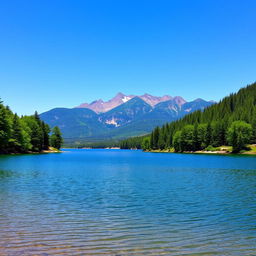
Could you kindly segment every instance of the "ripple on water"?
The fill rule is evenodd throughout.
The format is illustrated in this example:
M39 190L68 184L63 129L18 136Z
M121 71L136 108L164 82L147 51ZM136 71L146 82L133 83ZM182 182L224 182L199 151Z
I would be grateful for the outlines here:
M175 158L172 154L144 154L140 152L118 151L99 151L72 151L67 154L25 156L0 158L0 255L133 255L233 255L256 255L256 185L255 158L234 158L215 156L179 155ZM245 169L240 168L244 165Z

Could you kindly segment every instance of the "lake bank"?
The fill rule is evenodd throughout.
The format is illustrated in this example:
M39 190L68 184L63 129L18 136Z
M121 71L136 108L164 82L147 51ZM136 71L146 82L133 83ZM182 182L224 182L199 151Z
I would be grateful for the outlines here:
M256 144L251 144L253 145L248 145L248 150L244 150L237 153L232 152L232 147L228 146L225 146L219 147L215 150L205 150L193 151L175 152L173 148L161 150L146 150L143 152L160 153L174 153L193 154L211 154L230 155L256 155Z
M40 154L55 153L61 153L62 151L52 147L48 147L50 148L47 150L43 150L39 152L31 151L19 153L13 153L15 152L9 153L0 153L0 155L16 155L31 154Z

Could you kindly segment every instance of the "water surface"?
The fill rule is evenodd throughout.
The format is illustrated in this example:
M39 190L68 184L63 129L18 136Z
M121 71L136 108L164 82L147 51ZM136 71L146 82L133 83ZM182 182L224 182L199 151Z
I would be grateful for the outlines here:
M167 255L256 255L256 157L244 156L199 155L187 154L162 154L144 153L140 151L116 150L68 150L60 154L48 154L5 156L0 156L0 255Z

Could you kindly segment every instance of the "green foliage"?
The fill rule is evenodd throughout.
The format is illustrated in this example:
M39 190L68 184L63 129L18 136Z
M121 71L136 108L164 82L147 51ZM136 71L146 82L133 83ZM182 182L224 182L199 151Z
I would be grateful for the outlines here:
M0 103L0 152L5 153L9 152L8 151L8 146L9 140L11 136L11 122L7 112L7 109L2 105L4 104Z
M226 97L217 104L215 104L201 111L197 111L185 116L181 119L165 125L161 128L157 127L153 130L149 136L150 140L150 148L154 150L161 149L168 149L172 147L178 152L183 151L192 151L205 149L209 146L215 148L229 144L233 146L233 150L236 152L240 151L247 143L256 143L256 83L255 83L239 90L239 92Z
M0 153L25 153L29 151L38 152L44 149L49 149L49 134L50 130L48 125L41 121L37 112L32 116L25 116L20 118L17 114L13 114L9 107L5 107L0 100Z
M218 147L214 147L211 145L207 146L204 150L205 151L217 151L221 149Z
M159 127L155 128L150 135L150 143L152 149L167 149L173 146L176 151L191 151L204 149L209 146L218 147L232 142L233 147L236 152L240 150L244 147L246 143L256 143L256 83L253 84L241 89L238 93L228 96L218 103L211 106L202 111L197 111L186 116L179 120L163 126L159 130ZM243 121L243 123L236 127L229 128L234 121ZM157 145L156 142L157 138L159 140Z
M62 128L62 132L65 142L68 141L73 144L78 143L83 144L85 140L91 142L98 141L105 142L110 140L114 141L126 139L130 137L143 136L149 133L157 126L162 125L169 121L177 120L185 115L198 109L202 109L215 103L201 100L196 100L192 102L188 102L180 106L174 99L159 103L153 107L138 97L134 97L134 98L106 112L97 114L92 110L85 108L74 108L70 109L64 108L56 108L41 114L40 118L50 125L50 127L58 126ZM166 140L169 140L169 146L172 139L163 137L160 141L162 146L164 139L164 144L166 147ZM168 129L170 125L166 125L167 131L167 135L169 135ZM110 124L110 120L111 120L117 123Z
M193 139L192 137L193 143L193 150L201 149L201 141L199 140L198 129L198 125L197 122L193 128Z
M178 152L182 151L181 148L181 131L178 131L174 134L173 139L173 144L172 142L175 151Z
M53 129L53 130L52 134L50 138L51 146L57 149L60 149L63 142L63 141L60 129L58 128L60 127L55 126Z
M64 146L68 148L106 148L119 147L119 141L112 140L100 141L81 141L79 140L75 142L73 140L69 141L66 139L65 138L65 142Z
M145 137L142 141L142 149L145 150L149 150L150 148L150 138L149 137Z
M150 144L150 148L153 149L158 149L159 147L159 140L160 128L158 127L156 127L154 131L152 133Z
M20 152L24 150L23 143L23 137L22 128L18 117L16 113L13 117L12 124L11 136L9 140L9 147L11 151L16 152Z
M205 148L207 144L209 139L207 137L207 124L199 124L197 130L198 142L199 140L200 145L198 145L200 149L201 149Z
M228 130L228 138L229 146L230 144L233 148L233 152L238 152L242 150L246 145L246 144L250 143L252 135L252 126L249 124L243 121L234 121Z
M251 137L252 143L256 144L256 108L254 108L253 117L251 124L252 124L252 139Z
M192 125L185 125L181 131L180 142L181 147L181 151L193 151L194 147L193 148L194 142L193 138L194 130L194 126Z
M142 143L145 137L139 136L141 137L132 137L122 141L119 143L119 147L122 149L141 149L142 147Z

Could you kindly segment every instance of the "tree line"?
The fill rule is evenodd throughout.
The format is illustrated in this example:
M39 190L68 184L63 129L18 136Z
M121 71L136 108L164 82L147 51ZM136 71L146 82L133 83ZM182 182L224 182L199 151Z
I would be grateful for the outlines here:
M246 146L246 144L252 144L256 143L256 82L244 88L240 89L238 93L232 94L222 100L218 103L211 106L202 111L197 111L187 115L179 120L166 124L161 127L156 127L149 136L147 136L142 139L134 138L138 142L139 146L145 150L161 150L173 148L177 152L203 150L208 148L217 147L224 145L228 145L232 146L234 152L238 152Z
M141 149L142 147L142 143L145 138L147 138L147 136L136 136L138 137L133 137L123 140L119 142L119 147L122 149Z
M46 123L41 120L37 112L31 116L24 116L20 117L15 113L12 112L8 106L4 106L2 101L0 101L0 153L16 153L39 152L49 149L49 146L59 149L63 141L59 127L54 127L52 131Z

